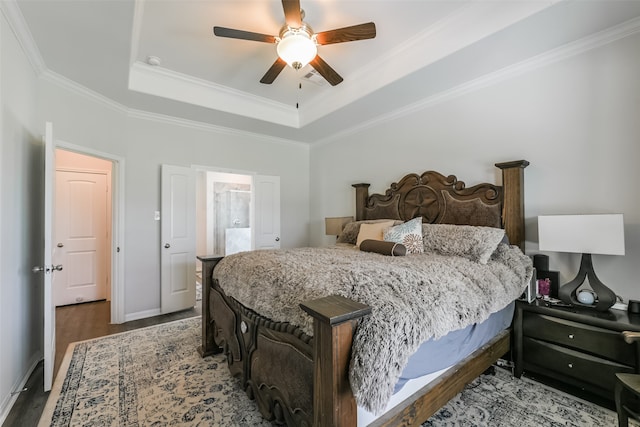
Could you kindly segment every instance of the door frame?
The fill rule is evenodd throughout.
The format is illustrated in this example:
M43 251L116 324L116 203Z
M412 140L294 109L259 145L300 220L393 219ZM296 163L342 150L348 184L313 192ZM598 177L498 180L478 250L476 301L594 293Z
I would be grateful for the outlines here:
M54 138L54 149L61 149L104 159L112 162L111 181L112 196L111 243L111 323L116 324L125 322L124 280L125 262L124 252L125 242L124 226L125 212L125 159L119 156L58 140Z

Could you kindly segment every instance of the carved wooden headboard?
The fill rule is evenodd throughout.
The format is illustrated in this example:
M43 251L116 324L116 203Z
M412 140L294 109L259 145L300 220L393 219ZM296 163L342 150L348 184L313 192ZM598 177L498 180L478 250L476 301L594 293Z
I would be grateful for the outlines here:
M369 197L368 190L369 184L362 183L353 185L356 189L356 220L383 219L399 219L405 221L422 216L423 222L432 223L459 224L485 226L504 228L511 244L519 246L523 251L525 238L524 227L524 170L529 164L527 160L511 161L494 165L502 171L502 186L486 183L482 183L468 188L453 175L445 176L435 171L428 171L421 174L407 174L399 182L391 184L384 194L374 194Z

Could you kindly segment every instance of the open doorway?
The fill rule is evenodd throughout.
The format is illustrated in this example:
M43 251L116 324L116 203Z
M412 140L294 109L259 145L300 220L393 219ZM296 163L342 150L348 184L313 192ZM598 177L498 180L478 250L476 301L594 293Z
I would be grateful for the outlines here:
M239 252L251 250L254 246L253 242L252 223L253 210L252 203L252 187L253 175L203 170L198 172L196 182L196 254L201 255L228 255ZM201 265L199 261L196 266L197 283L199 287L201 274Z
M114 161L59 148L55 148L55 183L53 188L52 261L54 266L60 266L52 282L52 296L58 327L53 331L60 345L55 348L54 373L58 370L66 350L65 343L105 335L112 320L113 269L114 226L113 217L114 205L112 179L115 167Z
M54 264L64 266L63 270L56 275L53 292L55 306L61 306L103 300L111 302L111 282L112 212L111 181L113 165L111 161L57 148L55 154L56 173L54 203L54 250L53 254Z

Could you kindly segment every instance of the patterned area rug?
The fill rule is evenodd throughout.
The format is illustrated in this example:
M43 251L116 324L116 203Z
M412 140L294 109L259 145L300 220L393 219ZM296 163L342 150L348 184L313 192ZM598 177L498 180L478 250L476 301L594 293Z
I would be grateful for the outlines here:
M520 379L514 377L505 369L495 368L495 375L482 375L471 383L466 388L426 422L421 427L513 427L517 426L536 427L558 427L562 426L589 427L617 426L617 416L614 412L564 393L524 377ZM638 424L629 423L634 426Z
M201 358L196 350L201 342L201 319L196 317L73 344L68 350L38 426L140 426L272 426L263 420L254 401L249 400L237 381L229 373L223 356Z
M259 414L256 404L248 398L236 380L229 374L224 357L220 355L201 359L196 350L200 342L200 318L196 317L70 345L39 424L43 426L223 426L227 427L270 426ZM477 379L428 421L422 427L445 426L509 426L613 426L617 425L615 413L575 398L527 379L516 379L503 369L496 369L496 375L484 375Z

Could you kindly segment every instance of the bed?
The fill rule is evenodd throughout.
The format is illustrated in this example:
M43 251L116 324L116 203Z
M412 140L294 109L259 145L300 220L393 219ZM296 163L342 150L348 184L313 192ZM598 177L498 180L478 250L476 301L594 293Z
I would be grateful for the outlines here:
M354 284L334 287L331 273L319 274L319 281L332 284L319 291L317 284L299 286L308 290L302 295L315 295L319 298L300 301L298 312L291 311L291 319L281 317L286 310L272 312L263 303L269 292L248 298L236 286L243 261L236 254L221 263L222 256L199 257L203 264L202 346L198 349L202 357L224 351L232 374L239 378L249 397L256 400L263 415L274 422L291 426L359 426L357 402L370 393L358 381L363 375L354 372L355 360L365 352L363 342L372 342L361 338L372 324L379 323L380 295L366 299ZM483 183L468 188L453 175L446 176L434 171L407 175L394 184L383 194L368 195L368 184L354 184L356 196L356 221L396 220L407 223L416 218L426 227L430 224L467 225L503 229L510 243L498 247L524 247L524 169L529 163L523 160L495 164L502 171L502 185ZM437 372L429 382L375 419L372 426L418 425L427 419L471 381L507 352L510 346L510 330L500 328L492 337L452 366ZM375 264L360 251L343 252L337 257L327 249L302 248L296 251L309 260L326 258L330 264L357 262ZM399 360L406 360L406 351L414 351L421 344L412 342L424 336L407 332L407 323L401 329L411 337L400 341L412 341ZM410 262L409 257L395 257L386 268L394 272ZM297 268L288 268L277 281L296 280ZM379 411L380 400L388 398L386 388L373 406ZM465 263L465 271L481 267L476 263ZM522 292L510 289L508 298L515 299ZM405 368L394 361L394 376ZM262 271L267 253L260 253L263 264L254 271ZM406 321L409 325L423 317L423 312L414 318ZM273 293L276 300L281 295L290 296L288 292ZM484 322L488 314L475 314ZM528 279L521 275L520 286ZM495 253L488 264L494 264ZM417 277L418 284L426 281ZM407 299L400 291L397 296ZM258 259L256 253L247 255Z

